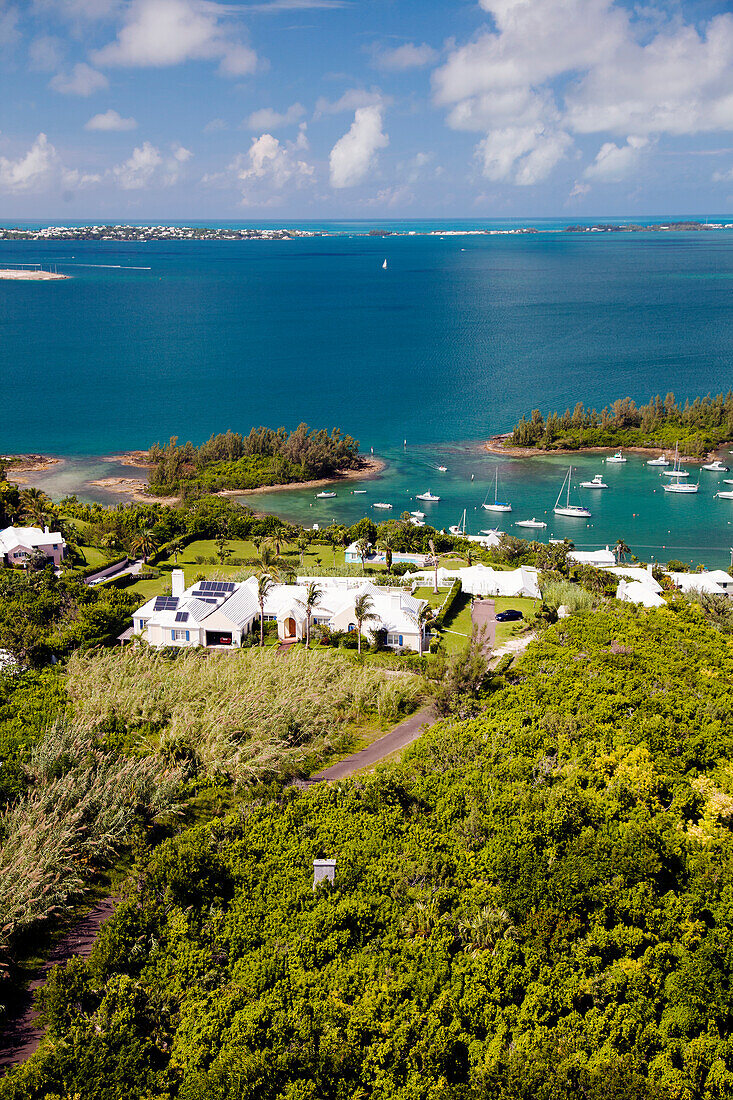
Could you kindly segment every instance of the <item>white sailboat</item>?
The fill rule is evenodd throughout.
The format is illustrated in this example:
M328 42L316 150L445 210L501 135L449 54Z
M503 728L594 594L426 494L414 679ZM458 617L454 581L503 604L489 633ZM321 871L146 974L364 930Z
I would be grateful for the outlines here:
M489 511L508 513L512 511L512 506L508 501L500 502L498 499L498 469L497 467L495 482L495 494L493 503L487 503L486 497L482 505L483 508Z
M681 492L696 492L697 488L690 488L680 485L680 479L690 477L689 472L681 469L678 447L678 443L676 443L675 450L675 456L672 470L663 470L662 473L666 476L672 477L676 480L670 485L664 485L664 491ZM678 486L677 488L671 486Z
M387 263L387 259L385 258L383 262L382 267L383 270L387 270L388 265Z
M583 488L600 489L605 489L609 486L603 482L602 474L596 474L592 480L580 482L580 486Z
M458 525L450 525L449 530L450 534L458 536L465 536L466 518L466 510L464 507L462 518Z
M570 466L559 493L553 510L556 515L572 518L590 518L592 514L589 510L579 505L570 504L570 492L571 486L572 466ZM560 503L561 498L566 488L566 499L564 504Z
M532 517L530 520L516 521L514 525L521 528L542 529L547 528L547 523Z

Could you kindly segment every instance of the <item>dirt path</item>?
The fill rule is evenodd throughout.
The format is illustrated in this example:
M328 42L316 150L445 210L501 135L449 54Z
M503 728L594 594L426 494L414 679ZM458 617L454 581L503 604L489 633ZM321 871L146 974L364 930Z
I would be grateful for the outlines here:
M496 631L495 603L493 599L486 599L476 598L473 603L471 611L472 624L480 631L484 629L484 648L486 652L492 652L494 647Z
M38 1049L43 1033L33 1003L34 994L44 983L53 965L63 964L76 955L87 958L90 954L101 926L114 912L118 899L109 897L101 901L66 934L56 944L48 958L29 985L8 1002L9 1017L0 1037L0 1075L13 1066L25 1062Z
M420 736L424 728L431 726L437 721L437 715L432 705L428 705L415 713L364 749L304 780L298 782L297 786L306 787L315 783L344 779L367 767L374 765L392 754L408 746Z

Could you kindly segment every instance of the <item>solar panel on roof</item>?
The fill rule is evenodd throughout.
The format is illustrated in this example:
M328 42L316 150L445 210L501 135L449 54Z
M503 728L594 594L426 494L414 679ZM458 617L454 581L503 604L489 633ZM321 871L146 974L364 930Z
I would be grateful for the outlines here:
M178 597L158 596L155 601L154 610L157 611L161 611L176 610L178 603Z
M188 612L178 612L175 617L175 622L186 622L188 619Z

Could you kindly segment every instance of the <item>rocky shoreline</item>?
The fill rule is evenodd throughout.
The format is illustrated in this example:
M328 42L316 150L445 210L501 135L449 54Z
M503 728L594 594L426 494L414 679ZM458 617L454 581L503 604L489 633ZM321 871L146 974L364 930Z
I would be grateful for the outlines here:
M387 465L383 460L370 457L364 459L364 465L358 469L342 471L339 476L303 482L295 482L263 486L249 489L223 489L211 494L223 497L237 497L266 494L272 492L316 488L348 481L373 479L379 476ZM109 491L128 495L135 503L147 503L154 502L163 504L174 505L180 502L180 497L158 497L149 493L147 481L140 478L108 477L90 481L91 485ZM121 455L109 456L106 460L141 469L150 467L148 463L140 462L140 457L147 458L147 452L133 451Z
M482 446L487 452L512 458L523 458L565 456L579 454L611 453L620 448L626 453L633 453L657 457L662 454L673 455L673 448L655 446L649 447L620 445L616 446L579 447L574 449L558 447L546 450L533 447L523 447L506 445L505 441L511 439L511 432L490 437ZM709 461L718 452L712 452L703 458L680 454L680 462L696 464ZM729 447L731 443L722 443L721 448Z

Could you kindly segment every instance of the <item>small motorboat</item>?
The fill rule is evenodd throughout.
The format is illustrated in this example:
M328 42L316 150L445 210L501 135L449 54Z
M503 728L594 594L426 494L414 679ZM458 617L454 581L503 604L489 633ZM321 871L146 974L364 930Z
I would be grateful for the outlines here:
M701 468L704 470L714 472L729 472L729 467L725 466L719 459L717 459L709 463L703 464Z
M733 485L733 479L723 479L723 481L725 484L729 484Z
M447 472L447 467L443 465L441 465L437 467L437 468L439 472Z
M322 499L335 498L338 494L334 491L323 491L316 494L316 499Z
M417 494L416 499L431 502L436 502L440 501L440 496L432 494L430 490L426 492L418 495Z
M387 510L391 510L393 506L391 503L379 502L374 502L372 506L377 509Z
M606 463L625 463L627 460L620 450L613 455L606 458Z
M726 490L724 491L720 491L714 495L717 497L727 499L733 499L733 490Z
M425 522L415 517L411 516L409 519L410 524L415 527L420 528L425 527Z
M658 458L649 460L648 459L646 464L650 466L662 467L666 467L670 465L670 463L665 454L661 454Z
M368 492L365 490L353 490L353 495L364 495Z
M515 526L523 528L542 529L547 527L547 523L533 517L528 520L516 521Z
M579 484L582 488L599 489L604 489L608 488L608 485L604 483L601 474L596 474L592 480L588 481L583 481Z
M410 512L411 517L418 519L425 519L425 513L419 510L415 510Z

